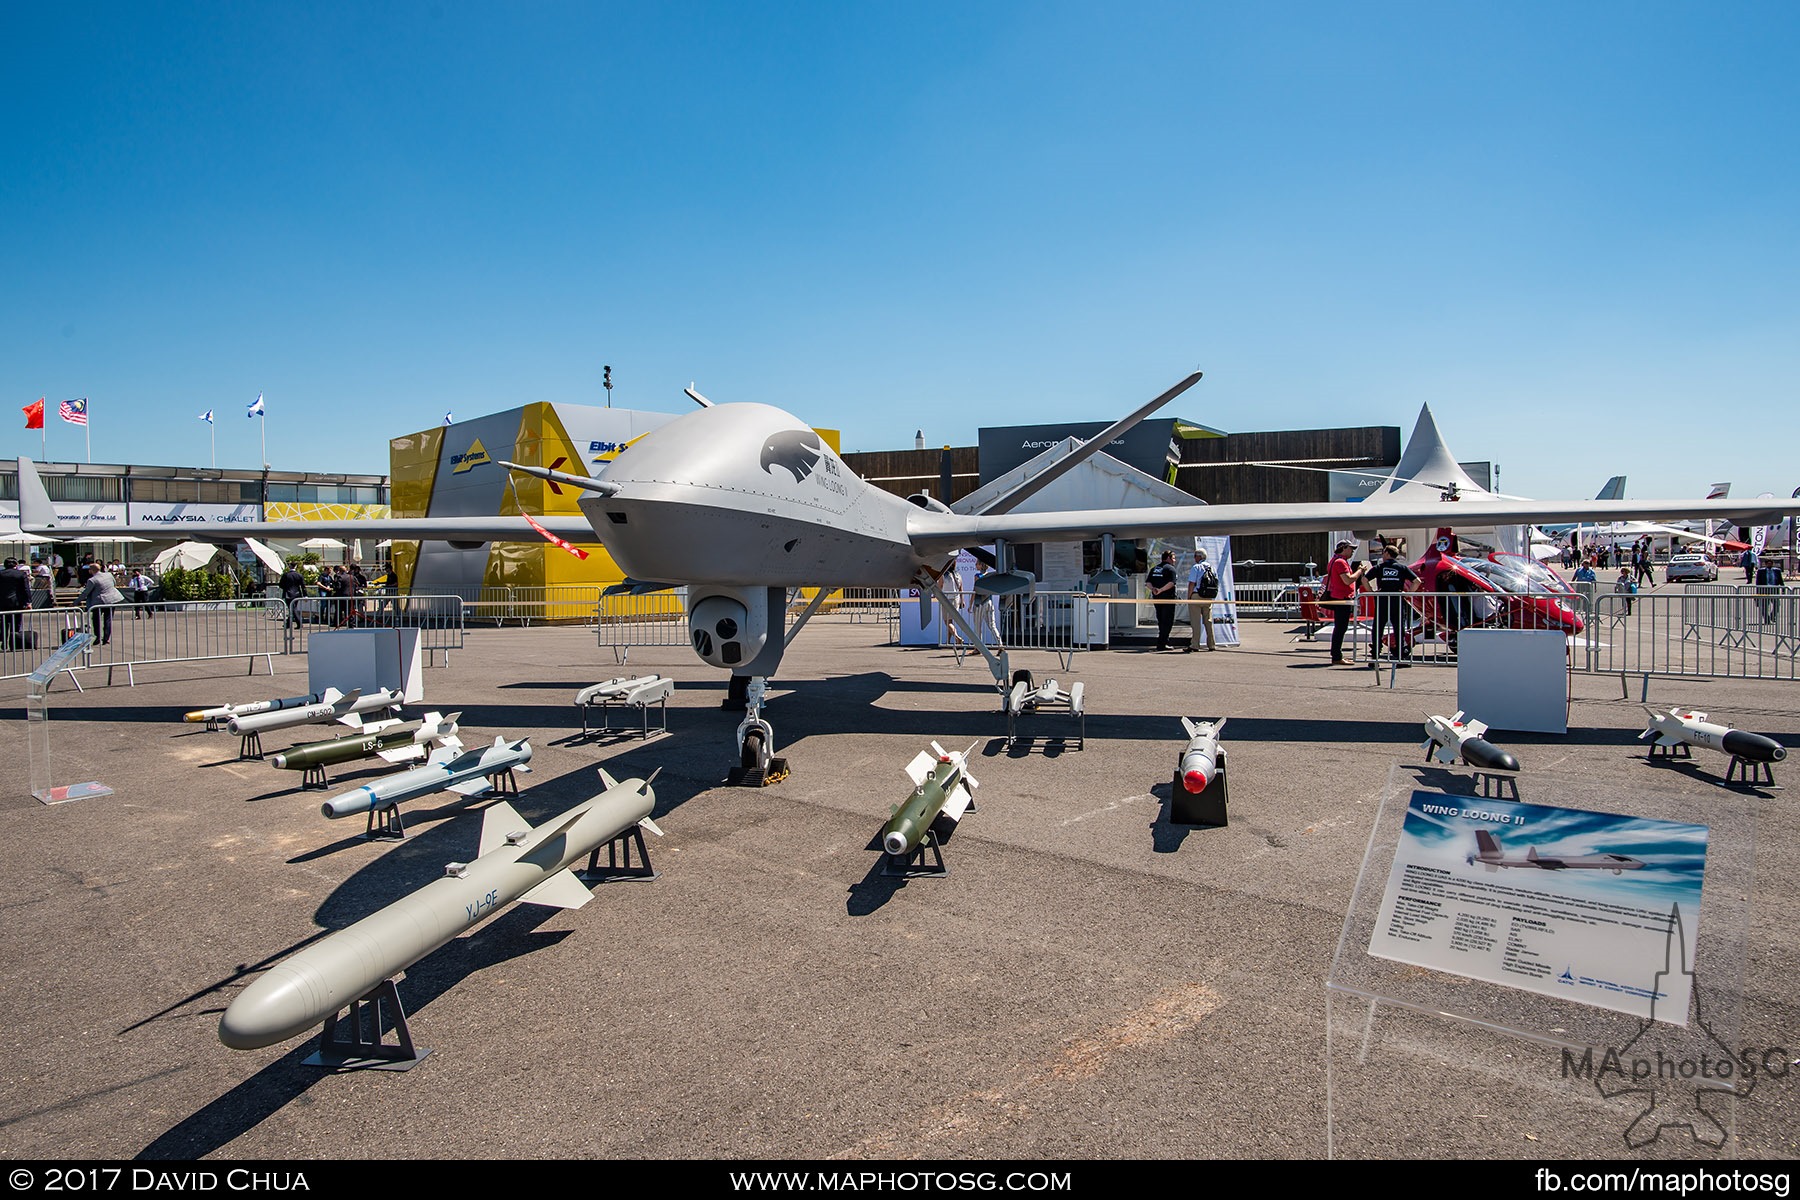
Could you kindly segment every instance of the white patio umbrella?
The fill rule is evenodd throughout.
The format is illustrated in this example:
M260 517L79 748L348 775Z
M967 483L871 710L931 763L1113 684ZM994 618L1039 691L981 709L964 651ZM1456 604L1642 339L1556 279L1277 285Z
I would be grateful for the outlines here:
M244 539L246 545L257 558L261 562L272 571L279 573L283 571L284 565L283 559L267 546L255 539L248 537Z
M304 548L313 549L323 549L327 548L344 549L346 544L342 541L327 537L315 537L298 543Z
M207 565L219 552L220 547L207 543L190 541L181 543L158 554L153 561L153 568L159 572L175 567L191 570L196 570Z

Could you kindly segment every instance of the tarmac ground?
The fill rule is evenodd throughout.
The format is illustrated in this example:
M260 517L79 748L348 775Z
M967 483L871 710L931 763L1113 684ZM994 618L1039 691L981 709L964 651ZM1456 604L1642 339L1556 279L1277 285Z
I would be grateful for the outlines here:
M1745 815L1728 880L1747 914L1739 969L1697 974L1715 1011L1736 1013L1735 1037L1772 1066L1736 1106L1734 1138L1720 1150L1684 1126L1633 1149L1625 1137L1645 1103L1568 1081L1552 1048L1410 1010L1328 1039L1327 982L1383 798L1421 769L1424 717L1455 710L1456 671L1419 665L1387 678L1339 666L1286 623L1246 621L1243 646L1189 655L1130 646L1079 654L1068 671L1050 654L1020 655L1012 665L1085 686L1085 730L1067 712L1032 715L1010 748L998 692L979 660L886 644L886 625L818 620L790 647L765 711L792 776L766 789L724 787L739 715L722 709L723 679L681 647L636 652L622 668L586 628L471 629L466 648L425 672L425 710L459 711L467 744L529 735L536 753L513 806L534 824L599 791L597 769L655 779L654 881L603 884L580 910L511 906L410 967L397 986L426 1059L410 1072L325 1072L303 1065L317 1032L261 1051L231 1051L218 1041L219 1014L257 972L475 857L483 801L442 794L408 805L405 841L366 841L361 819L327 822L296 774L238 758L237 738L180 721L187 709L310 691L303 656L245 676L242 661L144 667L135 686L56 685L50 729L57 783L99 780L115 793L48 807L29 796L21 681L6 681L12 791L0 800L0 872L8 884L0 935L0 1154L13 1159L450 1159L1039 1160L1365 1157L1435 1159L1793 1158L1800 1149L1800 1081L1771 1069L1800 1058L1800 900L1785 868L1800 858L1800 821L1781 787L1726 787L1722 754L1671 764L1646 758L1643 709L1614 676L1573 676L1568 734L1493 734L1522 761L1521 799L1554 804L1560 788ZM932 741L970 754L977 806L946 844L944 878L886 878L874 835L911 787L902 768ZM1655 679L1649 697L1800 746L1795 683ZM1185 717L1227 717L1229 824L1216 828L1173 824L1170 789ZM676 679L665 735L580 737L579 687L646 671ZM269 751L329 734L312 726L267 737ZM355 763L332 771L334 792L376 776ZM1347 1082L1328 1098L1328 1052Z

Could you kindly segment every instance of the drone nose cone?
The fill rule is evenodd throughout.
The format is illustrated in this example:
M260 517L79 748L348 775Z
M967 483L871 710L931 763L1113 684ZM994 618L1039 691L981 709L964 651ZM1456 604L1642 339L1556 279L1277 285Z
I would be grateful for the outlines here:
M221 1042L228 1047L242 1050L264 1048L298 1034L323 1020L317 998L320 993L310 971L296 970L286 963L272 968L250 985L229 1005L220 1022L219 1035Z

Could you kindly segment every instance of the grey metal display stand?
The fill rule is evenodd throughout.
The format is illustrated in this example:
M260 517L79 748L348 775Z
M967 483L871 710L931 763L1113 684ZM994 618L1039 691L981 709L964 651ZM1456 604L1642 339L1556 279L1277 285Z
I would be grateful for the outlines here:
M1440 793L1464 805L1482 805L1481 772L1458 767L1399 765L1392 770L1327 982L1327 1148L1332 1157L1487 1157L1499 1131L1517 1140L1516 1152L1540 1159L1732 1157L1738 1100L1758 1083L1740 1070L1725 1078L1716 1065L1739 1052L1756 817L1754 801L1720 787L1703 795L1685 795L1528 772L1515 778L1523 803L1708 827L1699 919L1667 932L1665 950L1640 966L1652 988L1661 986L1660 970L1693 972L1686 1026L1377 956L1370 951L1413 793ZM1549 962L1542 982L1555 990L1572 966ZM1513 914L1498 920L1510 954ZM1395 1142L1396 1111L1414 1113ZM1398 926L1396 906L1382 932L1391 937ZM1433 953L1457 950L1454 939L1441 939ZM1429 900L1411 914L1433 920ZM1643 1061L1648 1073L1630 1074Z
M56 675L70 668L71 661L90 647L93 636L86 632L77 632L71 636L28 677L27 703L29 779L32 796L47 805L60 804L79 799L113 794L113 789L97 781L61 786L52 785L48 691Z

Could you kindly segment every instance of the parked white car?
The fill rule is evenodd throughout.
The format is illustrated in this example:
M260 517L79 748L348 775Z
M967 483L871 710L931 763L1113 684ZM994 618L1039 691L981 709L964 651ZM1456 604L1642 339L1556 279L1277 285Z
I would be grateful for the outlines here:
M1716 581L1718 577L1718 568L1709 557L1703 554L1676 554L1669 560L1666 570L1666 581L1672 583L1678 581Z

